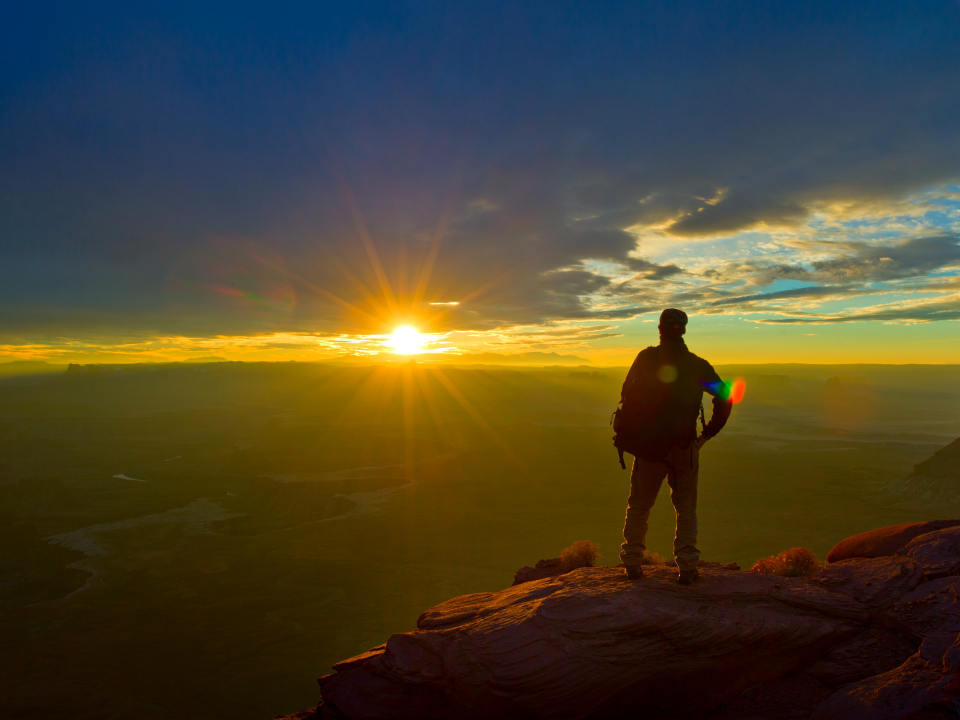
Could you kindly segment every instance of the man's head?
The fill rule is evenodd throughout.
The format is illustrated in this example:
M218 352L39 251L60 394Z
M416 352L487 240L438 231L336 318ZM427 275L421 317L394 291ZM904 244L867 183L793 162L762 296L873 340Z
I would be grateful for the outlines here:
M658 328L661 336L665 338L678 338L684 335L688 319L686 313L680 310L670 308L662 311Z

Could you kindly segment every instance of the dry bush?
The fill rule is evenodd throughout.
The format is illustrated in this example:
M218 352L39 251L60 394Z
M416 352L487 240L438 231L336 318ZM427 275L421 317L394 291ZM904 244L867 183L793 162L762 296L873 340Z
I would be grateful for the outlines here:
M672 560L665 558L656 552L645 551L641 564L644 565L663 565L674 564Z
M808 576L822 569L826 564L821 562L812 551L805 548L792 548L777 555L757 560L750 571L787 577L795 577Z
M600 557L599 545L593 542L584 540L575 542L561 552L560 559L566 569L571 570L582 567L593 567L596 559Z

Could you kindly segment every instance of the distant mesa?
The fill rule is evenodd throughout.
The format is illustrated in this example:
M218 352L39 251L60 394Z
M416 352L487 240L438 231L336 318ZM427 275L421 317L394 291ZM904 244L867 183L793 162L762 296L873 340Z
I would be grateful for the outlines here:
M66 364L52 364L45 361L33 360L15 360L13 361L0 363L0 383L8 385L33 385L51 377L63 374L68 369Z
M840 560L808 577L783 577L702 562L700 581L687 588L676 583L676 569L662 564L646 565L644 579L628 582L622 567L583 567L568 572L556 558L519 570L512 588L455 597L422 613L414 631L394 634L387 642L334 665L333 673L319 678L322 698L318 706L287 717L291 720L464 718L662 718L724 720L747 717L868 718L921 718L946 716L960 701L960 519L881 528L841 542L838 546L863 544L871 535L878 555Z
M450 359L459 364L520 365L540 366L561 365L590 365L590 361L584 358L572 355L565 355L554 352L533 352L507 355L486 352L488 353L471 353L463 354Z
M859 377L831 377L826 379L822 395L823 409L827 425L841 430L857 430L876 415L878 407L878 391L864 379Z
M948 503L960 503L960 438L958 438L926 460L914 466L913 474L890 484L886 489L890 492L905 496Z
M580 380L607 380L607 376L597 371L575 371L569 373L569 377Z
M189 363L211 363L228 362L230 361L222 357L216 356L203 356L205 357L191 358L187 359L182 362Z
M960 437L948 445L935 453L932 457L914 466L914 473L931 477L960 481Z
M572 367L593 364L588 359L573 355L566 355L553 352L534 352L514 354L485 353L467 353L458 355L443 353L428 353L416 354L417 363L432 365L436 364L458 366L486 366L495 365L536 367L567 366ZM399 362L408 363L411 358L407 355L397 355L393 353L380 353L372 356L358 356L347 359L350 364L365 364L383 362L395 363Z
M751 390L788 391L792 388L789 375L776 375L762 374L754 376L751 380Z
M45 361L35 360L14 360L0 363L0 373L6 374L12 372L56 370L62 370L64 365L53 365Z
M830 377L825 380L822 394L823 400L829 405L833 403L841 405L845 403L874 403L876 399L876 391L865 379L857 377Z

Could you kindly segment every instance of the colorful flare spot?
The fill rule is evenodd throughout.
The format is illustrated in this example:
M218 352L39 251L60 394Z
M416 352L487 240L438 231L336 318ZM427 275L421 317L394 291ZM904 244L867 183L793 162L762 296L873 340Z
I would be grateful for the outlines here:
M744 380L739 378L733 381L722 381L710 383L702 383L709 391L722 399L727 400L734 404L740 403L745 394L746 384Z
M740 403L744 396L746 385L742 379L736 379L730 386L728 399L734 404Z
M672 365L663 365L658 370L657 375L659 380L664 383L672 383L678 378L678 372L676 367Z
M296 296L281 256L248 240L211 236L180 258L169 279L168 291L175 300L190 305L201 305L208 310L213 308L237 316L262 317L291 317L296 307Z

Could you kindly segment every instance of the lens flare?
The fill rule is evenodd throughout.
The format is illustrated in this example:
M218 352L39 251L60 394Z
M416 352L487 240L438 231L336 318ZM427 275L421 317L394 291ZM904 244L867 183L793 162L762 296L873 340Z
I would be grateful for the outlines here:
M658 369L657 376L662 383L672 383L678 378L678 372L675 366L667 364L662 366Z
M249 240L224 237L208 237L185 253L177 260L168 277L166 290L169 300L173 303L242 318L291 318L297 306L297 298L282 257L268 248Z
M730 385L730 389L728 399L734 404L741 402L744 396L746 387L745 381L738 378Z
M711 393L734 404L741 402L745 394L746 384L743 379L739 378L733 381L723 381L708 383L702 383Z
M423 346L427 341L427 337L411 327L407 326L403 326L395 330L386 344L397 354L417 354L423 352Z

